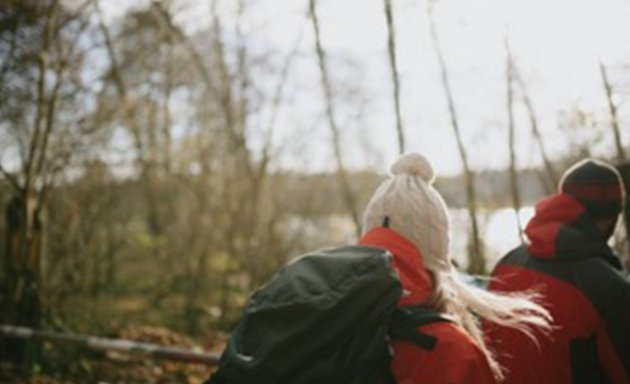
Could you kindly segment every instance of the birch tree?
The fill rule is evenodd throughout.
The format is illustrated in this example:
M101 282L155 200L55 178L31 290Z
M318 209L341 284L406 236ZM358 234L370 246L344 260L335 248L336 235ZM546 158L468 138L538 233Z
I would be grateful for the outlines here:
M405 136L401 113L400 88L399 73L397 61L396 44L395 25L391 0L384 0L384 8L388 34L388 53L390 64L392 78L394 102L396 121L396 129L397 133L399 154L403 154L405 151Z
M47 313L44 299L43 263L46 255L46 207L50 193L70 162L88 146L89 139L101 126L98 108L86 108L82 105L78 106L75 100L86 100L94 97L94 89L84 83L84 58L91 48L82 41L90 27L87 13L92 3L86 0L71 11L58 0L40 2L26 1L11 4L5 11L4 20L9 20L0 31L3 41L9 42L8 51L4 52L5 44L1 48L3 53L0 112L0 135L7 144L7 152L12 156L6 159L4 151L0 157L0 173L12 189L12 196L6 208L6 247L3 257L3 275L0 317L1 322L36 327L41 326ZM18 348L14 356L18 358L21 354Z
M617 154L616 155L618 163L624 163L626 160L626 155L623 147L620 129L620 125L617 111L617 107L613 99L613 89L608 77L608 73L606 68L600 61L599 66L605 92L610 115L610 122L614 137L614 141Z
M442 85L446 96L451 126L457 145L464 172L464 182L466 194L469 217L471 225L469 259L468 271L475 274L483 274L485 271L485 260L483 248L481 240L477 214L477 201L475 185L475 175L469 164L468 153L463 142L454 99L451 88L449 74L445 59L441 49L437 28L434 15L434 1L429 1L427 8L427 13L430 25L430 34L438 60L440 67Z
M513 60L507 38L505 42L506 56L506 93L507 105L508 127L508 142L510 165L509 164L510 186L512 201L516 220L519 239L523 240L523 231L519 213L521 206L521 200L518 182L518 177L516 161L515 139L514 104L513 100L514 96L513 87L514 78L513 71L514 73Z
M521 92L522 98L522 102L524 103L528 116L532 134L537 144L540 154L542 158L545 171L542 179L547 193L551 193L555 192L559 180L558 175L550 159L542 136L539 129L538 117L532 100L529 94L528 89L522 77L515 61L513 59L512 64L512 73L515 81Z
M317 0L309 0L309 13L313 28L315 39L315 47L321 79L321 84L324 95L326 115L332 136L332 144L337 167L337 173L343 196L345 203L356 229L357 237L360 233L360 220L356 205L356 199L351 187L347 171L344 164L341 137L341 132L336 119L333 96L333 90L329 75L326 56L321 39L320 26L317 10Z

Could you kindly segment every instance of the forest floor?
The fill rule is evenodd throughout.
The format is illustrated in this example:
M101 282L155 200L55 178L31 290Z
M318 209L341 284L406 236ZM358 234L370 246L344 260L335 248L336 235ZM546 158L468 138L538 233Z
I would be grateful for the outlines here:
M200 384L208 377L213 367L201 365L150 359L146 357L111 352L103 353L95 353L83 350L56 346L44 343L43 348L47 367L31 369L26 375L23 368L7 362L0 361L0 383L15 384L67 384L71 383L118 384L152 383L161 384L179 383ZM164 328L150 327L127 327L117 332L114 337L130 340L184 348L220 355L227 339L224 334L209 334L197 340Z

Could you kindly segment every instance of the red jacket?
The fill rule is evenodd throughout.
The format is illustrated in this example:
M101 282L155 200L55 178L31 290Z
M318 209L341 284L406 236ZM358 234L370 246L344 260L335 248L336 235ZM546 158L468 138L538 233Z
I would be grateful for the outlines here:
M492 384L496 383L485 356L471 337L457 325L449 322L438 322L418 327L419 331L436 337L438 341L435 348L431 351L425 350L410 342L393 340L392 345L394 353L392 365L392 370L398 384ZM416 306L427 302L433 296L433 280L424 266L420 252L412 243L400 235L386 228L376 228L364 236L359 243L363 245L386 249L394 255L394 268L398 271L405 293L399 304L403 306Z
M508 292L536 289L542 294L541 302L553 316L555 328L549 335L537 334L537 344L517 331L494 325L485 327L488 342L498 353L499 362L507 369L506 384L607 384L630 384L630 283L620 274L621 264L587 215L584 206L569 195L557 194L538 203L534 217L526 226L526 233L531 243L514 250L501 260L494 270L490 290Z

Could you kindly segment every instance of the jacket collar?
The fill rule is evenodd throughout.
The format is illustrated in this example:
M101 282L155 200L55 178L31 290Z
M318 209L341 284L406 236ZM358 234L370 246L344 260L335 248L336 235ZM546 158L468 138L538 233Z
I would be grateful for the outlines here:
M365 234L359 241L359 245L368 246L384 249L393 254L393 268L398 272L404 291L403 296L398 305L405 306L420 305L429 300L433 295L433 280L430 273L425 267L421 253L416 246L403 236L385 227L378 227Z
M558 193L543 200L537 204L535 214L526 227L525 231L530 241L528 248L529 252L536 257L546 259L573 259L578 258L601 257L616 268L622 267L619 260L607 244L607 239L602 236L594 225L594 221L588 214L583 204L568 194Z

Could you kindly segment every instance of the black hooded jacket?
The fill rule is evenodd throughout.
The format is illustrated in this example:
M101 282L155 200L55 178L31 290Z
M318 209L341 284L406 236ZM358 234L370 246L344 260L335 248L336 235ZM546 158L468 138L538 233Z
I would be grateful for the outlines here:
M607 240L597 229L581 202L566 194L557 194L537 204L535 215L525 230L531 244L516 248L499 262L492 275L491 290L505 292L536 290L541 294L540 302L552 313L555 327L549 335L536 332L538 343L533 342L521 333L504 327L487 325L488 342L497 352L499 361L507 370L506 384L571 384L630 384L630 283L624 273L619 259L607 244Z

